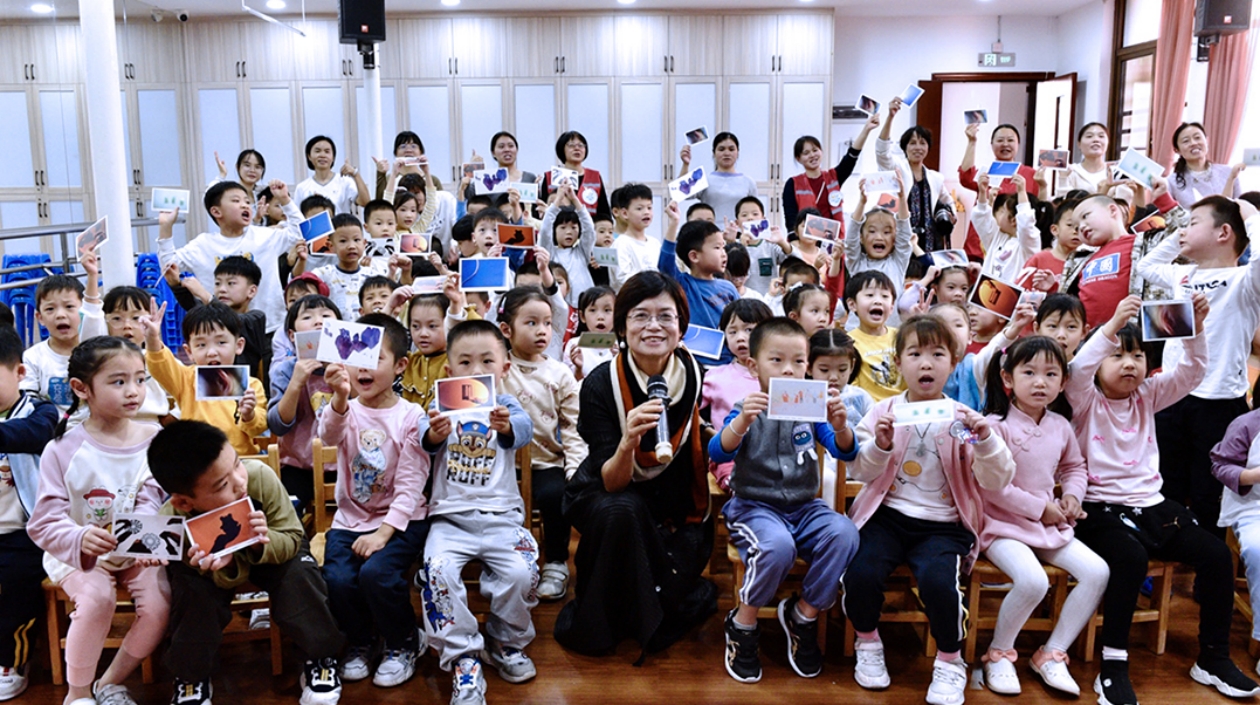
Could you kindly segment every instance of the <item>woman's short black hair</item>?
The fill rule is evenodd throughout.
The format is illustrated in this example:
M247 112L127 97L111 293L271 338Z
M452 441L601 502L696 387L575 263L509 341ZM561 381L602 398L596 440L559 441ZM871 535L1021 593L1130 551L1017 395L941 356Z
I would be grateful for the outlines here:
M723 131L715 135L712 140L712 148L715 154L718 147L722 142L729 141L733 142L737 149L741 148L737 136L731 132Z
M315 168L310 158L311 152L316 144L321 141L329 143L332 149L334 165L336 160L337 150L335 142L330 137L323 135L318 135L311 138L306 144L304 152L308 169L314 170Z
M902 135L899 143L903 154L907 148L910 141L916 136L925 141L930 148L933 142L933 136L931 130L923 126L915 125L906 130Z
M662 294L669 294L676 306L680 334L685 335L690 319L689 308L685 293L676 280L653 270L647 270L634 275L621 287L614 305L614 330L619 338L624 339L627 327L627 319L630 311L644 301L654 298Z
M499 140L504 137L510 138L515 146L519 147L519 143L516 137L511 133L507 131L499 131L493 135L490 141L490 147L492 154Z
M586 138L579 132L570 130L561 134L557 140L555 148L556 155L561 164L566 163L565 148L568 143L574 139L580 140L589 158L589 144Z
M401 147L408 144L413 144L417 145L421 154L425 154L425 149L423 143L418 135L412 131L402 131L397 134L394 143L393 153L396 154Z

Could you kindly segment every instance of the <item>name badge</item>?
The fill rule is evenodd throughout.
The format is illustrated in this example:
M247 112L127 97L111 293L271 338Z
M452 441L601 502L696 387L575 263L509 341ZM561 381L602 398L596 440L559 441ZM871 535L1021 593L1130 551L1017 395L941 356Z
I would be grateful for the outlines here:
M842 199L842 193L834 191L828 194L828 202L830 207L835 208L841 205Z

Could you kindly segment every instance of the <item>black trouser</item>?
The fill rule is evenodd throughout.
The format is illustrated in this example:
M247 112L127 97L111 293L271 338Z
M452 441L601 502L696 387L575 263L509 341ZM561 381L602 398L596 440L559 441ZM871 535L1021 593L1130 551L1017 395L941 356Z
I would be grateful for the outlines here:
M310 505L314 497L314 487L313 470L309 468L302 468L285 464L281 466L281 480L288 494L298 498L300 507L305 508ZM303 510L299 509L299 514Z
M1143 508L1088 502L1082 506L1089 516L1077 522L1074 535L1100 556L1110 567L1110 576L1102 603L1104 620L1101 637L1102 646L1127 650L1133 614L1141 586L1147 573L1149 558L1182 562L1193 566L1196 572L1200 609L1199 640L1201 649L1217 648L1227 650L1233 605L1234 582L1231 555L1225 543L1203 529L1187 509L1175 501L1167 500L1152 507Z
M18 668L25 664L30 655L31 633L37 619L44 611L42 581L46 577L42 562L44 553L31 540L24 529L0 535L0 668Z
M1245 397L1230 399L1205 399L1189 396L1156 414L1156 432L1160 458L1160 472L1163 478L1162 495L1188 507L1200 521L1201 528L1223 539L1225 528L1217 526L1223 485L1212 476L1210 452L1222 439L1230 423L1239 416L1249 411Z
M932 634L941 652L956 652L961 648L965 633L966 614L960 584L961 565L975 541L974 535L959 523L943 523L909 517L886 506L881 506L859 530L860 542L858 551L842 579L844 612L857 632L870 632L877 629L885 597L884 586L887 578L901 563L907 563L916 580Z
M231 620L230 604L236 591L218 588L209 574L202 574L184 562L168 564L168 575L171 587L171 607L168 634L170 641L164 664L181 680L198 683L216 672L223 630ZM250 566L249 582L268 592L271 602L271 617L311 660L337 656L343 646L343 637L330 611L324 579L304 540L298 555L285 563Z
M533 499L540 513L542 522L543 548L544 563L564 563L568 561L571 530L571 524L562 512L562 502L566 481L564 469L557 467L537 467L532 469Z

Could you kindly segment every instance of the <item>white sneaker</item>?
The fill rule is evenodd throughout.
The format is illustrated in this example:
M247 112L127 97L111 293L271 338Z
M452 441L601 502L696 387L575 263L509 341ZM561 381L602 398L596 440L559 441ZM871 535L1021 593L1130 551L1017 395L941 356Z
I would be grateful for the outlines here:
M967 682L967 668L965 663L960 659L953 661L943 661L938 658L934 660L933 676L925 701L931 705L962 705L965 698L965 689Z
M566 563L545 563L541 570L537 591L538 598L542 601L550 601L561 600L566 596L569 573Z
M999 657L995 660L987 661L983 664L984 677L985 685L993 692L1005 695L1018 695L1022 691L1014 663L1003 657Z
M408 649L386 650L373 678L373 685L380 687L394 687L406 682L413 677L415 670L416 652Z
M482 665L479 659L469 653L458 660L453 670L453 693L450 701L451 705L485 705L485 696L487 684L482 671Z
M890 678L886 668L882 641L866 641L858 639L855 646L856 662L854 673L856 682L862 687L868 689L882 689L890 687Z
M341 666L341 677L342 681L354 682L364 680L371 675L370 662L372 658L372 648L368 646L350 647Z
M252 631L270 629L271 620L269 608L259 608L251 611L248 629Z
M103 685L98 681L92 685L92 692L96 705L137 705L135 700L131 696L126 687L120 684L113 684Z
M1067 656L1061 652L1054 652L1062 655L1062 660L1053 656L1049 658L1039 666L1035 663L1035 657L1030 663L1034 671L1048 687L1079 697L1081 691L1079 685L1070 674L1067 667Z
M487 636L485 654L490 663L495 667L502 679L510 683L523 683L535 677L537 672L534 664L528 655L522 650L504 646Z
M29 663L20 668L0 668L0 702L16 698L26 690L28 683Z

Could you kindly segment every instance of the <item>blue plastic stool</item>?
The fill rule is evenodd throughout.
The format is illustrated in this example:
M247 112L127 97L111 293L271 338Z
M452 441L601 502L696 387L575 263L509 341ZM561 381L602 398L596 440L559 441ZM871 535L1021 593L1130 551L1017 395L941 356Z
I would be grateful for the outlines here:
M36 285L13 288L0 291L0 300L11 308L15 317L15 324L24 345L28 347L47 338L48 332L35 321L35 295ZM5 255L0 262L4 269L52 262L50 256L45 252L35 254ZM7 273L0 277L0 282L7 283L41 279L48 274L60 274L64 271L59 267L47 267L49 268Z

